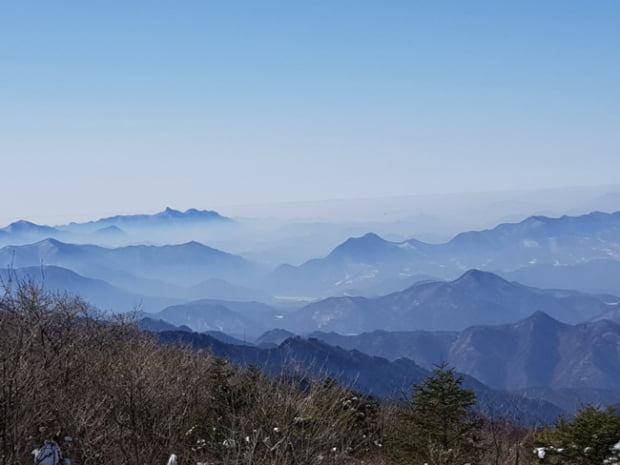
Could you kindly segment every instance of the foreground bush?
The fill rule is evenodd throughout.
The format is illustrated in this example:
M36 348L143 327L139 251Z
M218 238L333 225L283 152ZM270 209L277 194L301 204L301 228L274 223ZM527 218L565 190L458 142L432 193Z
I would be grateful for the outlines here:
M205 353L194 353L184 348L162 346L127 322L104 320L90 310L87 304L73 297L48 295L35 285L22 283L6 289L0 303L0 465L32 463L31 451L56 433L74 438L64 452L77 464L165 464L170 452L178 455L181 463L256 464L286 464L341 463L371 454L378 446L377 404L329 381L265 377L257 369L239 370Z
M535 451L541 463L573 465L620 465L620 416L614 408L600 409L590 405L583 408L574 419L570 420L563 419L559 420L555 428L540 433Z

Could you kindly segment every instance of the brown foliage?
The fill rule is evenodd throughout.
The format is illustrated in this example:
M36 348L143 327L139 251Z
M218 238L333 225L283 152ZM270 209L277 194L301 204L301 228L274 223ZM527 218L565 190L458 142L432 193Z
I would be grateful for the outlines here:
M56 433L73 437L73 443L64 445L66 454L77 464L164 464L171 452L177 453L181 463L262 464L344 463L370 453L377 437L375 404L331 382L289 378L271 379L253 369L239 370L205 353L195 353L186 348L162 346L127 322L104 320L79 299L64 295L50 295L29 282L6 287L0 306L0 465L31 463L31 450Z
M159 345L151 336L140 331L130 321L104 319L81 300L67 295L50 295L32 283L18 283L6 287L0 302L0 465L32 463L31 450L57 433L73 437L71 444L64 444L65 452L75 464L165 464L170 453L176 453L180 463L300 465L360 463L388 465L390 454L386 449L398 434L403 405L397 403L380 405L332 381L286 376L270 378L253 368L241 370L207 353L196 353L187 348ZM536 462L530 448L522 446L528 431L504 421L488 421L482 433L483 448L480 465L512 464L526 465Z

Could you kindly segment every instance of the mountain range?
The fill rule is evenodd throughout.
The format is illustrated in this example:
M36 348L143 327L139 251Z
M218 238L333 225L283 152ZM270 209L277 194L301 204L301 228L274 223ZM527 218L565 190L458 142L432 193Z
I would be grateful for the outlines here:
M387 398L402 399L410 395L412 385L418 383L429 375L429 371L421 367L411 360L404 358L393 361L380 357L371 356L355 350L347 350L329 345L316 339L288 338L275 348L261 348L244 345L228 344L206 334L190 333L183 331L164 331L157 334L160 343L189 345L196 349L208 350L215 355L226 359L237 365L258 367L263 371L274 376L321 377L331 377L349 387L370 395ZM483 411L493 411L496 416L503 416L526 424L539 423L548 423L554 421L563 411L551 403L539 400L531 400L523 396L491 389L474 378L465 375L464 386L477 392L478 408Z
M50 238L62 241L76 243L85 243L109 246L128 245L133 242L152 242L153 239L159 243L178 242L178 238L184 236L204 236L204 232L220 227L230 227L235 225L235 221L230 218L225 217L214 211L191 209L184 212L167 208L161 212L155 214L119 215L82 223L73 223L55 226L39 225L29 221L21 220L12 223L5 227L0 229L0 245L24 245Z
M55 293L67 293L81 297L93 306L103 311L110 311L116 313L132 312L138 310L146 312L155 312L184 300L172 297L145 295L120 288L102 280L85 277L65 268L54 266L24 267L22 268L0 269L0 282L7 286L17 282L31 282L42 287L47 291Z
M249 344L244 342L219 339L216 343L195 333L183 335L182 340L199 348L208 348L216 354L243 365L256 365L277 375L290 362L290 367L322 367L315 374L334 376L347 382L357 381L360 372L372 371L380 376L372 378L366 373L357 388L382 396L395 396L397 391L393 381L415 382L415 377L403 378L390 370L395 369L418 374L420 368L428 370L443 362L496 391L509 391L536 401L550 402L572 413L586 403L608 405L620 402L620 325L606 320L567 326L539 311L531 316L514 324L493 326L475 326L460 332L430 332L426 331L400 332L377 331L353 336L316 332L302 339L285 330L272 330L255 340L256 347L240 349L228 345ZM179 339L170 334L162 336L166 341ZM354 366L355 373L345 371L346 366ZM293 349L293 354L283 354L284 348ZM415 361L411 366L404 360ZM356 361L350 362L352 356Z
M421 366L427 368L442 362L447 362L460 372L474 377L492 388L508 390L553 389L610 390L620 392L620 324L607 320L602 320L571 325L562 323L539 311L516 323L491 326L473 326L458 332L401 331L397 332L377 331L351 336L345 336L334 333L314 332L308 336L348 350L359 350L368 354L394 360L404 357L414 360Z
M86 277L66 268L50 265L43 265L35 267L11 268L0 269L0 283L7 284L27 281L43 287L48 291L56 293L68 293L79 296L98 309L118 313L137 311L154 314L170 306L185 304L200 300L224 302L237 309L236 302L249 302L260 300L267 302L274 301L273 297L259 291L231 284L220 279L210 279L190 287L177 286L159 281L139 278L124 272L120 272L109 277L113 283L101 279ZM267 305L256 302L257 307ZM266 330L266 326L262 325L260 331ZM211 319L205 317L205 323ZM274 307L273 314L278 312Z
M203 299L182 304L170 306L150 316L178 326L184 325L197 332L218 331L245 340L249 339L253 340L262 333L278 325L286 311L258 302L224 301L208 299Z
M617 297L603 295L592 295L571 291L538 289L507 281L491 273L471 269L456 280L449 282L440 281L420 283L401 291L377 298L347 297L329 298L302 306L277 302L267 304L263 302L205 299L180 303L157 313L156 317L176 325L186 325L196 331L216 330L245 339L279 327L277 334L264 335L263 344L281 343L286 337L296 334L308 334L314 331L332 331L342 334L356 334L378 330L395 331L432 330L460 330L473 325L490 325L516 322L541 309L566 323L577 323L601 316L620 308Z
M604 293L616 295L620 295L620 280L616 277L620 276L620 260L604 259L594 259L570 265L546 264L533 265L511 271L497 273L507 279L517 281L523 284L537 287L563 289L573 289L593 293Z
M99 220L82 223L72 223L62 226L62 229L75 232L91 232L110 227L115 227L129 231L166 227L164 228L188 226L200 224L230 224L235 222L230 218L224 217L217 212L208 210L189 209L184 212L167 207L161 212L154 214L118 215L99 219Z
M488 230L464 232L443 243L428 243L417 240L387 240L373 233L350 238L333 248L325 257L310 260L298 266L282 265L272 268L207 245L217 230L234 240L240 224L213 211L167 209L155 215L120 215L91 222L53 227L18 221L0 230L0 256L0 279L6 284L29 279L53 291L77 293L100 309L119 312L143 310L142 328L162 333L162 341L184 341L211 350L239 364L256 364L273 373L311 365L311 373L335 376L376 395L389 396L428 373L434 364L445 361L470 377L480 392L517 391L528 398L550 400L557 391L560 406L574 405L581 399L620 400L620 285L620 212L555 218L534 216L517 223L505 223ZM181 237L192 237L191 241L174 242Z
M0 228L0 244L5 245L20 245L32 243L46 238L67 239L71 238L71 233L49 226L36 224L25 220L20 220L10 224L6 227Z
M391 332L379 331L353 336L316 332L303 339L281 330L272 330L256 340L256 347L249 347L247 342L205 337L201 334L166 330L159 336L163 341L188 343L196 348L207 349L240 365L255 365L275 375L308 367L313 375L332 376L361 390L383 397L398 397L407 392L406 387L419 376L443 361L469 377L466 382L481 395L487 407L495 411L533 405L518 398L522 396L542 406L551 403L569 412L574 412L587 402L604 406L620 402L620 355L616 347L620 346L620 325L607 321L574 325L565 325L539 312L513 325L471 327L461 332ZM498 393L514 392L510 402L502 401ZM404 387L396 387L402 382Z
M495 274L471 269L452 282L435 281L416 284L402 291L375 298L351 297L333 297L310 304L286 316L281 327L298 334L308 333L313 330L332 331L344 334L353 334L382 329L390 331L409 330L460 330L473 325L488 325L514 322L528 316L536 311L541 310L564 322L571 323L581 322L608 311L616 305L606 301L607 297L584 294L574 291L552 290L542 290L507 281Z
M210 247L210 257L202 251L192 251L189 258L185 252L191 248L197 249L199 244L221 236L210 234L221 226L227 228L235 226L235 221L211 211L191 209L183 212L168 208L155 215L120 215L91 222L52 227L19 221L0 230L0 243L35 248L37 240L40 248L50 249L83 243L117 247L123 250L106 255L133 255L138 263L130 264L121 259L98 264L99 257L85 255L74 260L48 261L50 252L30 253L32 259L21 262L18 266L37 266L43 263L66 267L90 277L104 279L114 284L112 274L123 273L189 287L209 279L223 279L233 284L253 288L264 294L296 298L317 298L335 296L354 296L375 297L399 291L421 281L458 278L465 271L473 268L496 273L532 286L583 290L593 292L620 293L620 285L611 277L620 266L620 212L606 213L595 212L581 216L553 218L535 215L517 223L505 223L488 230L463 232L444 243L432 244L413 239L399 242L388 241L373 233L345 240L323 258L312 259L298 266L281 265L270 271L266 265L250 276L238 267L257 267L239 256L228 254L228 260L216 260L217 249ZM171 249L153 249L153 259L147 258L148 242L168 245ZM0 259L8 266L11 259L0 251ZM237 260L234 271L225 264ZM226 229L225 236L233 238L232 229ZM179 243L178 238L193 238ZM22 253L12 250L7 255Z
M238 315L225 304L228 313L218 306L219 321L207 318L200 323L204 328L236 333L252 323L254 331L273 329L273 314L280 317L279 326L295 333L307 333L315 330L334 331L345 334L377 330L461 330L471 325L511 323L540 310L565 323L577 323L617 309L611 304L620 300L612 296L584 294L569 290L543 290L506 280L488 272L479 270L461 271L468 263L479 263L484 270L505 264L504 276L514 276L533 285L542 282L562 288L590 288L606 291L615 289L613 276L620 263L620 212L612 214L600 213L561 218L531 217L519 223L506 223L489 230L463 233L442 244L428 244L416 240L389 242L372 233L345 241L324 258L312 260L298 267L283 265L272 271L238 256L193 241L176 245L135 245L113 248L64 242L50 238L27 245L6 246L0 249L0 264L14 269L47 266L63 267L88 279L102 280L117 289L110 290L110 295L126 295L107 301L89 289L81 293L93 298L98 306L114 304L125 310L128 300L158 299L158 304L149 308L161 310L162 297L177 305L176 312L182 312L182 304L201 299L260 301L271 304L277 302L271 295L315 298L330 290L336 295L303 306L299 311L281 314L275 309L264 325ZM215 212L192 210L184 212L168 209L159 214L109 217L89 224L93 231L107 230L109 234L122 234L121 226L229 221ZM3 234L50 233L53 228L21 221L2 230ZM79 288L77 281L64 274L69 289ZM434 275L455 275L447 282L436 279ZM356 289L367 296L345 295Z
M7 246L0 249L0 264L17 268L43 265L55 265L70 269L83 275L113 281L120 273L128 273L137 277L160 280L179 285L198 284L208 279L215 278L236 281L249 281L256 272L255 265L240 257L211 248L197 242L193 242L177 245L155 246L140 245L115 248L108 248L92 245L82 245L65 243L54 239L47 239L33 244L18 246Z
M282 265L274 271L269 282L275 291L292 293L296 295L341 295L372 286L380 288L391 283L419 280L429 276L447 279L453 279L465 270L474 268L490 271L506 272L541 264L562 265L575 265L594 260L620 260L620 213L594 213L575 217L565 216L558 218L539 216L530 217L518 223L506 223L489 230L465 232L457 235L447 243L431 244L413 239L401 242L388 241L372 233L345 241L324 258L311 260L299 266Z

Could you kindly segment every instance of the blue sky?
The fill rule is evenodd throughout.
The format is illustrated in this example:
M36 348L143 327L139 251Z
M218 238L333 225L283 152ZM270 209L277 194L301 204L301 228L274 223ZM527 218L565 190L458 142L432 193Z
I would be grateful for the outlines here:
M303 1L107 1L10 1L0 3L0 148L3 170L1 220L26 217L54 222L72 218L92 218L108 214L159 210L165 206L209 208L216 205L567 186L618 183L620 159L620 1Z

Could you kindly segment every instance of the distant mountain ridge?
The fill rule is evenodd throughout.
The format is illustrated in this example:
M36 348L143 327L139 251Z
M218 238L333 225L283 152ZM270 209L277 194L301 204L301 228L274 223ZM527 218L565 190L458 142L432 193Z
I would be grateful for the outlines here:
M612 390L620 395L620 324L606 320L569 325L559 322L543 312L537 312L532 315L515 323L491 326L473 326L459 332L402 331L398 332L376 331L353 336L346 336L333 333L315 332L309 335L332 345L339 346L349 350L359 350L368 354L394 360L404 357L414 360L423 367L429 368L438 363L447 362L458 371L472 376L491 387L504 390L553 389Z
M32 222L24 220L19 220L8 225L0 229L0 244L11 244L20 245L35 242L44 238L52 237L59 239L65 239L70 237L70 233L50 226L36 224Z
M233 281L247 281L256 274L255 265L240 257L204 245L197 242L190 242L177 245L155 246L140 245L115 248L105 248L100 246L71 244L52 239L46 239L33 244L18 246L7 246L0 249L0 265L19 267L40 266L41 264L61 266L85 275L105 279L119 272L126 272L141 277L185 284L189 283L198 284L213 277Z
M179 302L179 299L170 297L143 295L138 292L133 292L120 288L100 279L95 279L80 275L68 269L56 266L35 266L31 267L4 269L0 268L0 282L7 284L27 281L43 287L47 292L62 293L68 293L79 296L98 309L115 313L131 312L138 309L149 312L158 311L166 307Z
M620 276L620 260L606 259L595 259L569 265L545 264L533 265L511 271L497 273L506 279L518 281L523 284L538 287L564 289L573 289L591 293L605 293L620 295L620 280L616 277Z
M459 246L464 244L481 245L488 244L496 246L508 244L514 244L514 240L522 240L523 238L545 240L549 238L596 236L601 235L606 237L608 233L616 234L620 228L620 211L612 213L594 212L578 216L570 216L566 215L556 218L541 216L531 216L518 223L507 223L501 224L490 230L466 232L458 234L449 243Z
M330 298L312 303L289 315L282 322L282 327L298 334L310 332L314 330L333 331L343 334L355 334L379 329L395 331L410 330L461 330L469 326L483 324L499 324L515 322L540 309L568 323L576 323L589 319L611 309L603 298L571 291L544 290L528 287L515 282L509 282L492 273L471 269L452 282L436 281L416 284L402 291L375 298L349 297Z
M430 281L416 284L402 291L375 298L353 297L332 297L301 306L283 305L275 300L276 307L257 302L242 302L227 300L199 300L178 305L164 311L157 316L175 325L187 325L196 331L215 330L235 335L258 336L266 331L279 328L275 333L263 336L261 343L270 345L279 343L292 334L308 334L314 331L357 334L375 331L459 331L474 325L492 325L513 323L527 317L537 311L543 311L567 323L583 322L620 308L620 299L613 296L584 294L575 291L539 289L508 281L494 274L477 270L470 270L454 281Z
M184 212L168 208L158 213L152 214L118 215L82 223L74 222L68 224L52 226L40 225L24 220L20 220L0 229L0 245L24 245L50 238L75 243L96 243L100 245L126 245L132 241L137 242L149 242L149 238L153 236L158 239L160 243L170 241L178 231L189 228L198 233L210 228L236 225L233 219L220 215L217 211L189 209Z
M464 232L441 244L429 244L413 239L400 242L388 241L373 233L348 239L323 258L310 260L299 266L283 265L275 270L271 278L271 286L281 292L289 291L301 295L314 294L330 295L346 293L348 289L364 288L375 283L400 282L417 277L433 277L453 279L467 269L475 268L487 271L510 271L539 264L574 265L593 260L620 260L620 212L606 213L595 212L577 217L564 216L557 218L534 216L517 223L505 223L488 230Z
M50 234L59 233L60 231L55 228L49 226L41 225L36 224L25 220L19 220L8 225L0 230L6 233L21 234Z
M192 208L185 211L181 211L166 207L162 212L151 214L117 215L83 223L70 223L61 227L69 230L76 231L85 229L93 231L99 229L112 226L127 230L166 226L171 227L195 223L225 223L229 224L235 222L232 219L221 215L218 212L210 210L200 210Z
M403 358L398 360L389 361L384 358L371 356L356 350L348 350L330 345L316 339L288 338L276 347L261 348L244 345L228 344L205 334L189 333L181 331L164 331L156 335L161 343L190 345L196 349L208 350L217 356L225 358L235 364L242 366L254 366L271 375L277 376L288 374L303 378L308 376L331 377L348 386L374 396L400 399L411 391L412 386L428 376L429 371L421 367L411 360ZM562 412L558 407L548 402L540 401L532 401L516 395L491 389L474 378L466 376L464 384L467 388L475 390L478 398L478 406L482 411L499 410L508 418L517 418L524 424L553 422Z
M423 379L429 373L412 361L404 359L395 364L378 357L372 357L357 351L350 351L334 347L317 340L306 340L299 338L290 338L272 349L263 349L251 346L234 345L225 343L205 334L163 331L157 334L160 341L168 343L188 343L197 349L209 349L214 355L226 358L236 364L244 366L253 365L272 375L279 375L284 372L302 373L306 376L333 376L347 384L351 383L366 393L387 397L398 397L404 388Z
M262 333L278 325L282 317L282 311L261 302L249 302L227 301L208 299L203 299L167 307L151 317L160 319L177 326L186 325L196 332L217 331L222 332L244 340L248 339L253 340Z
M378 298L421 283L456 278L469 269L496 272L541 288L557 282L559 288L576 288L589 291L600 291L592 286L601 283L601 292L614 293L619 287L606 271L618 269L620 262L620 212L609 214L596 212L576 217L553 218L534 216L517 223L505 223L488 230L465 232L442 244L429 244L413 239L400 242L388 241L373 233L344 241L323 258L312 259L299 266L281 265L273 270L258 266L238 256L201 245L205 240L216 237L219 225L234 225L234 221L208 210L191 209L183 212L168 208L156 215L119 215L87 223L72 223L74 230L53 228L22 221L0 230L0 244L15 242L12 249L0 248L0 265L29 266L47 264L65 267L86 276L103 279L118 286L120 274L187 287L196 286L196 299L205 295L233 300L236 294L244 294L239 299L266 300L273 296L307 301L333 296ZM594 280L580 279L593 270L602 278ZM218 236L234 236L227 226L223 226ZM115 252L106 252L93 248L93 242ZM188 241L171 241L167 239L189 237ZM42 234L50 234L46 239L33 241ZM153 246L147 237L155 244L179 244Z

